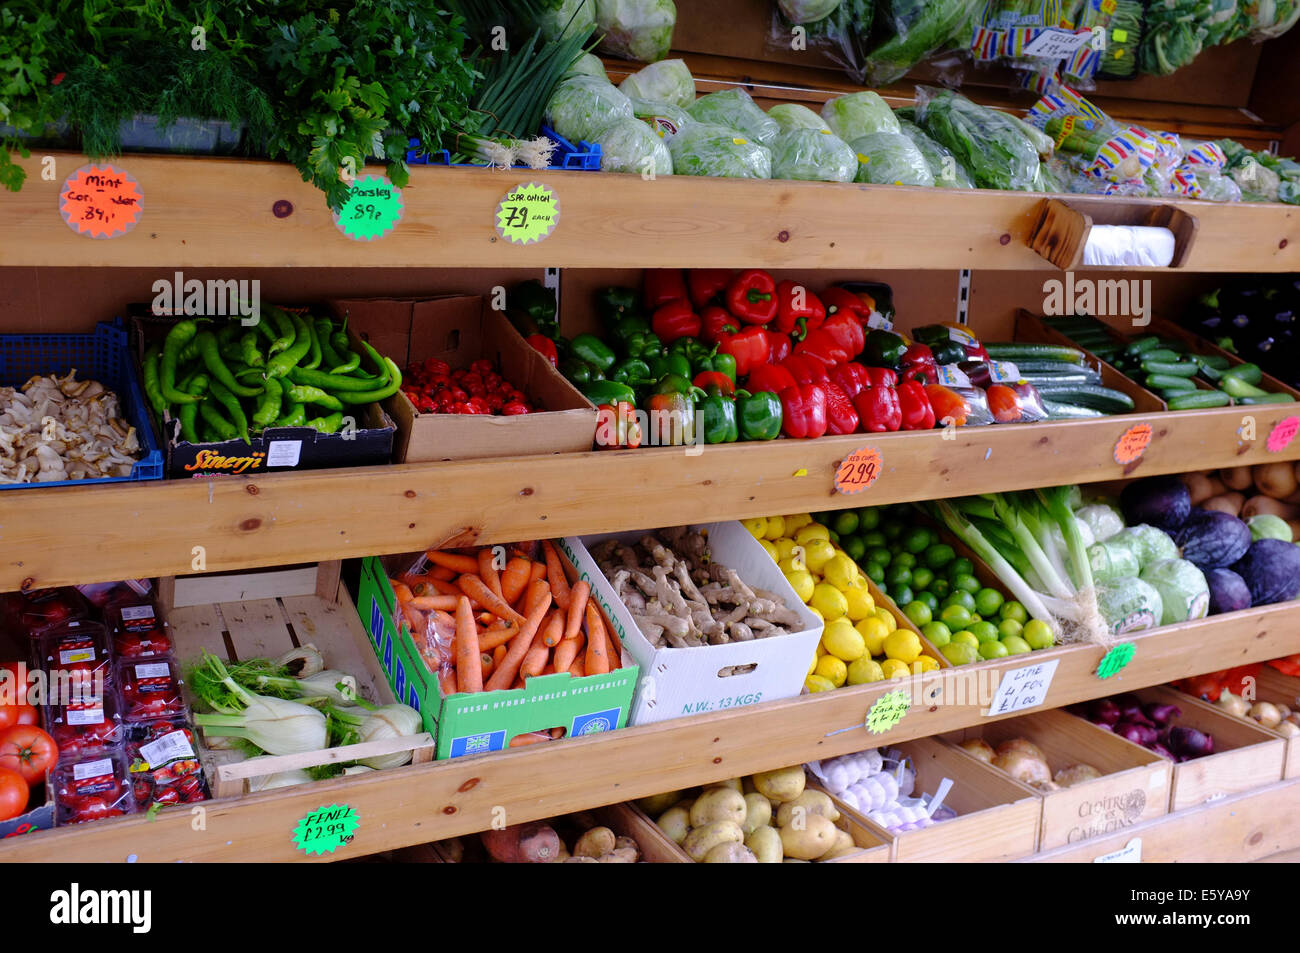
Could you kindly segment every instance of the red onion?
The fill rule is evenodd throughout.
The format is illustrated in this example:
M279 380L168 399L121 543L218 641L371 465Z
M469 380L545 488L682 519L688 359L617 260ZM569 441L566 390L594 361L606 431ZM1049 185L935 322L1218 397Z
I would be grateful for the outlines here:
M1194 728L1181 725L1175 725L1170 729L1168 745L1170 749L1180 755L1184 755L1190 758L1205 756L1214 753L1212 737Z
M1087 716L1090 721L1111 726L1115 725L1120 719L1121 713L1119 706L1112 700L1108 698L1094 700L1088 703Z
M1147 720L1142 710L1141 703L1137 696L1130 693L1114 696L1111 700L1120 710L1122 720L1143 722Z
M1148 719L1158 727L1167 726L1173 719L1181 716L1181 711L1176 705L1164 703L1148 703L1142 707Z
M1114 728L1114 732L1130 741L1143 746L1147 746L1157 743L1159 733L1151 726L1134 721L1126 721L1119 722Z
M1162 744L1158 742L1149 746L1149 750L1158 755L1168 760L1177 762L1179 759Z

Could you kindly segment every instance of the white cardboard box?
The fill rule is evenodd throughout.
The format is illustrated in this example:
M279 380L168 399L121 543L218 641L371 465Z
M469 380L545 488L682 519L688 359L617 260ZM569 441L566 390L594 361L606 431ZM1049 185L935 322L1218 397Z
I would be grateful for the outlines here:
M803 631L789 635L714 646L655 649L636 624L587 548L614 537L629 545L642 538L646 530L563 538L561 545L616 628L625 648L641 668L641 679L636 691L630 723L637 726L702 712L712 712L799 695L823 630L822 622L798 599L778 567L740 522L729 521L695 526L707 535L712 559L735 570L747 584L780 594L787 606L797 611L806 625ZM724 667L756 664L751 672L719 677L718 673Z

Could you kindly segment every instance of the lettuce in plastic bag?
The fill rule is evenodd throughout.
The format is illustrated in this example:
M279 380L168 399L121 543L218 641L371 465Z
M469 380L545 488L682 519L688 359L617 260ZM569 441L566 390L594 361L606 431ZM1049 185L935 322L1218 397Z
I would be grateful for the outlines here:
M603 36L599 48L613 56L650 63L664 58L671 47L673 31L676 21L676 8L673 0L596 0L596 33Z
M800 25L813 23L829 16L836 11L840 4L840 0L778 0L778 6L783 16L792 24Z
M635 118L627 118L617 120L597 131L594 140L600 144L602 152L601 171L640 174L671 175L673 171L672 159L667 145L647 123Z
M935 181L924 156L914 143L900 132L876 132L855 139L851 144L859 164L855 181L880 184L926 186L935 186Z
M769 118L744 89L737 88L704 95L686 108L691 117L699 122L719 125L735 130L762 145L768 145L780 129L777 122Z
M1209 599L1209 587L1203 572L1188 560L1173 558L1155 562L1145 567L1139 577L1160 593L1162 606L1161 625L1169 625L1205 617L1208 611Z
M552 41L575 35L587 35L595 28L595 0L549 0L549 3L543 4L537 18L536 25L542 32L544 39Z
M873 86L889 84L899 79L917 63L932 53L952 45L965 47L971 39L976 16L984 0L887 0L879 5L877 24L892 35L868 53L864 65L867 84Z
M633 98L632 101L635 117L647 124L660 139L668 142L684 128L694 121L684 109L671 104L654 102Z
M936 90L923 87L918 89L917 121L927 134L949 150L969 173L977 187L1007 190L1031 191L1040 180L1040 161L1036 145L1029 140L1020 126L1003 113L981 106L950 90Z
M675 174L686 175L766 179L771 178L771 153L767 148L744 137L736 130L711 123L693 122L674 137L669 144Z
M899 122L886 102L876 92L864 91L834 98L824 105L821 115L833 132L847 143L870 133L883 132L899 133Z
M619 85L619 89L631 98L671 104L685 109L696 101L695 82L685 62L680 59L669 59L653 63L628 77Z
M562 78L562 81L579 76L588 76L609 82L606 70L601 60L592 54L585 53L576 58Z
M858 161L852 148L828 130L796 128L779 132L771 144L772 160L772 178L779 179L846 182L853 181L858 169Z
M593 137L597 131L617 120L634 118L631 100L608 81L589 76L580 76L562 82L557 88L547 105L545 113L546 121L557 133L575 143L579 140L593 141Z
M829 125L819 116L814 111L803 105L786 103L773 106L767 112L768 117L777 122L779 128L782 132L798 128L831 131Z
M968 174L948 149L938 143L912 122L900 118L900 132L913 142L924 157L937 187L970 189L975 188Z

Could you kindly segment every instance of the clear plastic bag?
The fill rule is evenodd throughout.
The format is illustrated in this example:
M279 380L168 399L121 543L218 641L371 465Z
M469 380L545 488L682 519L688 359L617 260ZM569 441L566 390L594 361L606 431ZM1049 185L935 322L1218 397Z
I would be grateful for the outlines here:
M179 668L169 656L143 659L124 659L117 662L116 669L117 683L122 703L122 717L127 723L152 721L162 718L185 716L187 709L182 692L183 682Z
M635 117L650 126L651 130L662 140L667 143L683 129L694 121L684 109L671 104L634 99L632 101Z
M695 81L684 61L680 59L669 59L653 63L623 79L618 88L631 99L668 103L686 110L696 101Z
M559 134L572 142L583 140L592 141L596 132L618 119L634 117L633 109L629 98L606 80L590 76L578 76L560 83L546 106L545 117L549 125Z
M875 35L888 37L868 52L863 64L863 73L867 86L887 85L900 79L915 65L935 53L954 47L967 48L973 33L976 17L983 4L983 0L888 0L879 7Z
M663 59L670 50L676 19L676 7L673 0L595 0L596 35L601 37L599 50L616 57L650 63Z
M826 0L774 0L772 7L772 20L767 39L767 49L774 51L814 51L840 66L856 83L861 84L865 78L864 62L867 42L872 26L876 3L872 0L841 0L833 4ZM809 19L820 10L831 7L830 13L819 18Z
M100 694L113 685L114 681L107 631L98 623L79 620L46 630L39 638L35 660L41 669L46 673L50 696L47 703L58 704L60 692L79 696Z
M121 751L100 753L90 758L77 758L62 762L53 770L51 775L56 807L55 825L62 826L133 814L137 810L130 783L127 759Z
M909 121L900 119L900 131L913 142L925 159L937 187L950 188L970 189L975 187L969 175L950 151L925 133L920 127Z
M704 95L686 108L689 115L698 123L708 123L734 130L744 137L764 146L769 145L779 131L779 125L759 107L745 90L738 87Z
M120 747L125 735L117 697L111 689L105 689L101 695L72 693L65 700L48 705L46 716L46 728L58 746L61 760L78 758Z
M771 144L772 160L772 178L793 180L847 182L853 181L858 171L858 160L852 148L828 130L797 128L779 132Z
M916 114L918 124L926 133L951 152L970 175L977 188L1031 191L1038 180L1040 160L1036 145L1028 137L1023 129L1007 115L978 105L952 91L918 86Z
M855 139L851 144L858 162L856 181L878 184L906 185L932 187L936 184L924 155L910 139L901 133L877 132Z
M193 730L183 717L153 720L132 726L126 749L134 799L139 809L147 809L151 803L167 804L188 803L206 800L209 794L203 774Z
M734 130L711 123L695 122L675 136L669 144L675 174L743 178L771 179L771 153L767 148L740 135Z
M605 172L662 175L672 175L673 167L670 152L664 140L651 125L637 118L625 118L616 121L598 130L593 140L601 145L601 170Z

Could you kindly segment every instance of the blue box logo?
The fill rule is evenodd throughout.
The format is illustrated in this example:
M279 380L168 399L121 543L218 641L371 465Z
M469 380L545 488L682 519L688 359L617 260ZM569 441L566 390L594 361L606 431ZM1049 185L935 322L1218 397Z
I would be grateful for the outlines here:
M384 629L382 612L376 597L372 595L372 601L370 614L369 631L377 648L381 643L382 634Z
M408 706L419 712L421 711L420 699L417 693L415 684L413 683L408 687L407 702Z
M465 755L472 755L504 750L507 733L503 730L460 737L452 739L450 747L449 757L457 757Z
M612 709L576 716L572 723L570 736L579 736L616 730L621 712L621 706Z
M406 687L406 677L404 667L400 659L395 662L394 683L394 693L397 698L401 698Z
M393 645L391 637L385 631L383 650L383 659L385 670L391 677L393 670Z

